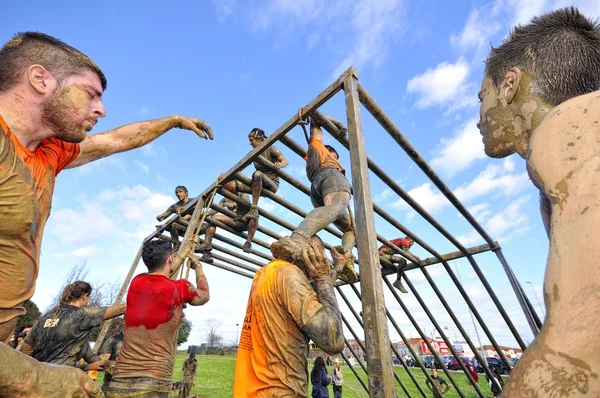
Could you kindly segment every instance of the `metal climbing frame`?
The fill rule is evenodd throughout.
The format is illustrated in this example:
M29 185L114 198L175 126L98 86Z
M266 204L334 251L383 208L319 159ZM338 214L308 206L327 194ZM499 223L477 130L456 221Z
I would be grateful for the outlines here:
M278 140L304 159L306 149L285 135L310 114L342 145L350 151L360 282L360 291L353 283L349 288L362 304L362 314L357 313L347 296L348 289L342 281L335 284L338 294L363 330L363 339L352 327L347 318L343 318L346 329L351 333L366 356L366 364L361 360L362 356L346 340L346 345L368 377L366 384L344 354L345 361L371 397L392 397L397 394L394 378L406 396L413 397L406 384L413 383L421 396L426 397L427 388L418 382L415 371L422 372L427 381L432 381L421 360L416 368L409 368L390 340L388 330L388 319L414 358L419 359L405 335L384 303L384 284L389 290L436 360L443 363L428 338L388 279L388 275L396 273L396 267L382 258L381 265L377 249L377 241L390 247L409 261L404 276L409 289L456 359L459 355L409 277L415 272L421 272L486 373L491 374L487 362L471 339L450 305L427 270L427 266L434 264L442 265L473 315L479 326L506 366L510 366L494 336L449 264L451 260L465 258L479 278L512 335L523 351L527 346L473 256L490 251L495 253L505 272L534 335L539 333L541 321L505 259L498 243L492 239L430 167L358 81L358 77L354 68L350 68L335 81L230 169L220 177L220 182L235 179L249 186L252 180L241 173L252 161L268 163L260 154ZM408 155L483 239L487 244L468 248L463 245L377 165L366 153L361 118L361 104ZM368 169L372 172L458 250L443 255L377 205L372 202ZM251 249L256 258L240 253L241 243L217 233L213 237L224 245L213 243L213 266L249 278L260 268L272 260L269 243L255 237L253 243L267 251ZM410 237L432 256L421 260L396 246L377 233L375 226L375 213L397 230ZM183 214L193 214L191 222L204 216L203 208L210 203L210 208L233 218L233 213L212 202L212 194L216 191L223 196L238 202L243 200L219 187L216 181L185 207ZM341 90L345 92L348 138L339 134L338 128L317 110ZM301 217L305 217L307 213L289 201L264 189L263 195ZM307 196L310 192L310 188L283 170L279 170L279 177ZM162 233L179 218L173 215L159 228L147 237L145 241L157 238L171 241L170 237ZM290 231L294 230L295 226L259 207L260 216ZM393 370L391 358L392 351L399 359L409 378L404 380ZM140 258L140 249L117 299L120 303ZM245 238L247 234L238 232L221 222L207 218L206 221L227 232ZM462 361L458 361L467 378L471 381L478 396L484 396ZM443 370L461 398L465 396L452 374L443 366ZM257 231L276 240L282 236L261 225ZM330 226L324 230L340 239L341 232ZM98 341L104 338L108 325L105 326ZM188 230L183 238L190 240L192 233Z

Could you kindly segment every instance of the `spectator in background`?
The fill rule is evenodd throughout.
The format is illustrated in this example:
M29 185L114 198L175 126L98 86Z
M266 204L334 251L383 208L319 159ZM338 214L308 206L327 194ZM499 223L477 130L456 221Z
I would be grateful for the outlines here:
M313 398L329 398L328 390L327 386L331 383L331 379L327 375L327 369L323 357L319 356L315 360L311 373L312 393Z
M342 398L343 373L338 358L335 358L333 366L333 370L331 376L333 386L334 398Z

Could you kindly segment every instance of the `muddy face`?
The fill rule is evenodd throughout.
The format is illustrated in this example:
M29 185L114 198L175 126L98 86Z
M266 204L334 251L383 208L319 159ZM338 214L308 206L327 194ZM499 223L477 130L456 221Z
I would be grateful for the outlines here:
M260 145L262 141L261 141L256 138L252 136L249 136L249 144L254 148L255 148L259 145Z
M504 93L504 89L496 86L490 78L486 76L482 82L479 98L481 102L480 111L480 119L478 126L483 137L484 148L486 155L496 158L506 157L516 152L525 153L527 146L532 116L538 105L533 100L519 104L517 97L510 105Z
M42 104L42 120L50 126L54 133L54 137L67 142L78 143L84 140L87 132L92 130L98 119L105 116L105 111L101 101L102 91L99 79L93 72L86 72L68 77L57 88Z
M177 188L179 189L176 189L175 194L179 201L186 201L184 200L188 198L188 192L181 188Z

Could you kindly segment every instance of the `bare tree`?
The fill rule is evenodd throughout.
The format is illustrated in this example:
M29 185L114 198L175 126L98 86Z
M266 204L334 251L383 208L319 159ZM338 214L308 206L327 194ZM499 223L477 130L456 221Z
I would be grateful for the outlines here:
M207 320L206 319L205 324L207 344L209 348L221 348L223 344L223 339L222 335L218 331L219 327L221 326L221 322L213 318L211 318Z

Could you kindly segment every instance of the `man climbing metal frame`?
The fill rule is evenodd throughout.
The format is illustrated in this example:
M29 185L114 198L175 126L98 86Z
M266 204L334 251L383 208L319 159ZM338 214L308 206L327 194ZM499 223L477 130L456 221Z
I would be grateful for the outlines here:
M278 190L280 181L276 171L287 166L288 162L282 152L274 146L270 146L260 155L262 162L256 160L253 162L256 170L252 176L252 186L250 187L236 180L230 181L223 185L225 189L235 194L240 193L252 193L252 204L246 214L238 215L234 221L240 221L243 215L249 221L248 230L248 235L254 235L258 226L258 202L262 192L263 188L275 194ZM250 145L254 148L258 147L267 137L264 130L254 127L248 135ZM249 238L243 248L244 252L250 253L251 248L251 238ZM264 159L273 164L272 167L264 164Z
M333 147L326 147L322 141L322 131L320 125L312 118L310 124L310 138L306 132L304 125L309 123L308 121L301 122L309 145L306 158L307 162L306 169L307 176L311 184L310 198L314 208L293 232L291 236L282 238L271 246L271 251L276 258L281 258L290 261L297 261L300 257L302 249L308 247L311 237L333 222L344 232L341 245L335 248L342 254L351 252L356 240L351 214L348 210L351 196L351 188L345 176L345 171L338 160L339 156ZM352 283L358 280L353 264L354 260L353 255L348 255L348 262L336 270L340 279ZM346 134L346 130L341 123L329 118L339 128L340 134Z
M398 254L391 248L385 245L379 247L378 251L380 258L386 259L393 265L397 265L397 279L392 285L403 293L409 293L402 284L401 277L407 265L407 261L405 258ZM389 241L394 245L404 250L409 250L414 243L413 239L407 236L404 238L397 238Z
M157 221L161 222L173 214L177 214L180 219L188 222L191 218L191 214L183 215L181 213L189 201L188 192L187 187L180 185L175 188L175 194L178 200L179 201L170 206L167 210L156 217ZM170 225L169 230L170 233L175 245L176 250L179 246L179 237L184 236L187 226L176 221Z
M242 202L239 204L232 200L224 198L219 202L219 206L227 209L237 214L233 219L226 215L222 214L218 215L216 210L210 210L207 215L210 219L222 222L238 232L243 232L248 231L246 241L242 247L243 251L249 253L251 250L251 243L256 231L258 223L258 218L250 218L246 215L251 206L244 205L243 202L247 202L249 198L248 194L242 193L237 193L238 197ZM200 260L208 263L212 263L213 259L210 253L212 249L212 239L216 231L216 226L212 225L205 226L206 232L204 242L197 247L196 251L204 253Z

